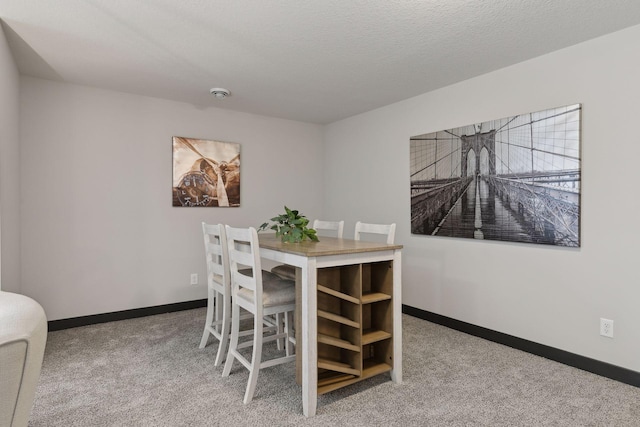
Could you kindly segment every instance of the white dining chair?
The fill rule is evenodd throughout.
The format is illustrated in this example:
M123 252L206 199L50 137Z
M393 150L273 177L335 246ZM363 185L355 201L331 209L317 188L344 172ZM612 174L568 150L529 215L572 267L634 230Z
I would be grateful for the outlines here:
M226 354L227 345L229 338L231 317L230 308L230 277L226 234L224 224L208 224L203 221L202 226L204 239L207 273L208 296L207 305L207 312L204 329L199 348L205 348L210 334L219 341L219 345L215 360L214 366L220 366Z
M229 349L222 376L228 376L236 359L249 371L249 378L244 398L245 405L252 400L256 387L259 369L294 361L293 346L289 337L293 320L293 312L295 308L295 283L291 281L269 276L265 281L262 274L247 274L248 268L254 272L261 271L261 263L257 233L255 228L233 228L227 225L226 228L231 277L232 295L232 329ZM254 316L253 340L239 343L239 318L241 309L245 309ZM264 342L285 338L285 355L262 362L262 351ZM261 327L265 316L276 316L280 314L284 315L284 331L265 336ZM252 356L250 361L241 354L239 349L253 346Z
M382 236L385 240L387 244L394 244L395 233L396 223L388 224L377 224L365 223L358 221L355 226L355 233L354 240L368 240L368 238L362 239L362 235L364 234L374 240L376 235Z
M327 236L341 238L343 237L344 221L329 221L319 220L315 219L313 223L312 228L316 230L319 236ZM295 280L295 267L284 264L276 266L271 269L271 272L285 279Z
M207 272L207 283L208 291L206 320L199 348L202 349L206 347L210 334L219 341L219 345L213 366L220 366L225 358L230 337L231 313L231 279L229 266L226 230L224 224L209 224L202 222ZM277 323L275 318L266 318L263 326L268 331L273 331L277 329ZM271 273L263 270L262 275L271 280L278 277ZM240 320L254 317L249 313L245 313L240 316ZM241 336L252 334L252 330L241 332Z
M343 238L344 221L329 221L315 219L312 228L318 231L320 236L330 236L339 238Z

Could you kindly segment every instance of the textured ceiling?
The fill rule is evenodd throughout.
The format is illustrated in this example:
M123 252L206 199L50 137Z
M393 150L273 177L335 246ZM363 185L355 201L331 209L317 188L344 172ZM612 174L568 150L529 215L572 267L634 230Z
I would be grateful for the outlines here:
M63 0L0 0L0 18L21 74L191 103L201 108L210 106L316 123L328 123L399 101L611 32L640 23L640 0L327 0ZM208 93L213 86L231 90L233 96L218 101Z

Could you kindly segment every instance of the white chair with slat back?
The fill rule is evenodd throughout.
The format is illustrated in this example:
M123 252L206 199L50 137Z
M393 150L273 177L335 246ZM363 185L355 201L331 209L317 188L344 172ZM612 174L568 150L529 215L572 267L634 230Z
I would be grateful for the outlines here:
M226 232L223 224L207 224L203 222L202 226L204 239L207 273L208 296L206 321L199 348L205 348L210 334L220 342L215 360L214 366L220 366L226 355L227 344L229 339L231 316L230 305L231 291Z
M224 224L208 224L203 221L202 226L204 241L207 272L208 297L207 302L207 312L204 329L199 348L205 348L211 334L219 341L219 345L215 360L214 366L220 366L227 355L227 346L230 338L231 316L231 279L229 266L226 230ZM264 326L266 330L276 330L277 326L276 319L265 319ZM263 270L262 275L267 279L273 280L276 276ZM239 319L253 318L252 314L244 313ZM241 336L252 334L252 330L241 332Z
M234 360L240 361L250 372L244 399L245 405L252 400L256 388L258 373L260 369L288 362L294 361L295 357L289 336L293 321L293 312L295 308L295 282L274 277L264 280L263 274L247 274L248 268L254 272L261 271L258 236L255 228L233 228L226 225L231 276L232 294L232 328L230 346L222 376L229 376ZM253 341L239 342L239 317L241 308L254 315L254 328ZM264 342L285 338L285 355L262 362L262 349ZM264 337L261 327L264 317L284 314L284 331ZM250 346L254 347L250 361L239 353L239 349Z
M318 231L322 235L331 236L339 238L342 238L343 234L344 225L344 221L330 221L318 220L314 220L312 228ZM330 233L325 233L328 231Z
M362 238L362 234L369 235L377 235L386 236L386 244L394 244L395 233L396 223L388 224L377 224L365 223L358 221L355 226L355 240L367 240Z
M315 219L313 223L312 228L316 230L319 236L328 236L340 238L343 238L344 221L329 221L319 220ZM272 268L271 272L284 279L295 280L295 267L288 265L279 265Z

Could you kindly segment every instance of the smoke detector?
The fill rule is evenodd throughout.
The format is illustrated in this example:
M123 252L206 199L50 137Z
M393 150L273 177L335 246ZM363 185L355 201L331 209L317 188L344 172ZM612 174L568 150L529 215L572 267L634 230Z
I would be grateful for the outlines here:
M226 89L222 88L212 88L211 90L210 88L210 92L215 98L219 99L223 99L229 96L230 96L230 92Z

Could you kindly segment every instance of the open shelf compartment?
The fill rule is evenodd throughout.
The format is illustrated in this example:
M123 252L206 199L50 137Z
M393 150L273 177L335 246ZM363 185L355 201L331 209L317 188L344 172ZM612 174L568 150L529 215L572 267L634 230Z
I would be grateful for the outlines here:
M393 261L384 261L318 269L318 393L323 394L376 375L390 371L393 367Z

